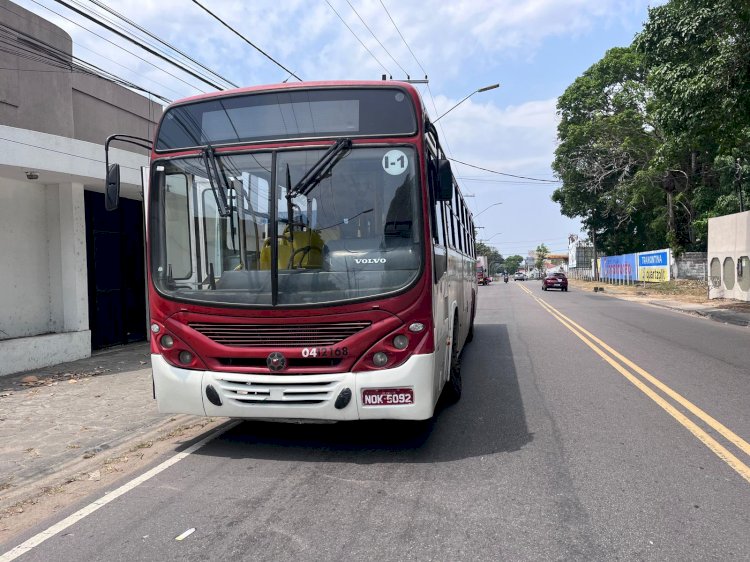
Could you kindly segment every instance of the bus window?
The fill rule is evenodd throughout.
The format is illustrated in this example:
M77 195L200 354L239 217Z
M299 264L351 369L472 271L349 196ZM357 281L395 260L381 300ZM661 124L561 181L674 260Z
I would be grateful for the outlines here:
M165 207L164 211L165 219L167 264L171 267L171 274L173 279L189 279L192 274L192 257L190 241L190 229L187 180L185 174L171 174L166 177L165 197L164 201Z

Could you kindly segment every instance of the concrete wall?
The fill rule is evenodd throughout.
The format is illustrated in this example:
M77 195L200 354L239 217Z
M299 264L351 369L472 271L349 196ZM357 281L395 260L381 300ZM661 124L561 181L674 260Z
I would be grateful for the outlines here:
M672 275L677 279L688 279L704 281L707 279L707 252L686 252L674 259Z
M750 302L750 211L709 219L708 240L708 262L710 285L709 298L731 298Z

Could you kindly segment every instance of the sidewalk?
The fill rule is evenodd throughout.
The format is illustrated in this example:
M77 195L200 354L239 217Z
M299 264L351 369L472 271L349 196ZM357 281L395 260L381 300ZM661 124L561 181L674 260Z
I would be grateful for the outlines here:
M77 474L101 465L107 456L115 454L124 447L131 447L203 419L192 416L159 414L153 397L148 343L141 343L98 353L89 358L23 373L0 377L0 512L40 491L45 486L59 486L76 478Z

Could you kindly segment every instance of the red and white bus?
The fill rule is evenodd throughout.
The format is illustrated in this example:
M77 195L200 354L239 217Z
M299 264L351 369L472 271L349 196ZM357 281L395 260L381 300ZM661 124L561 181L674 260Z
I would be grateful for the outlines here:
M244 418L318 420L429 419L443 390L454 401L461 395L460 353L471 338L477 294L473 223L417 90L407 82L302 82L249 88L197 96L174 103L166 109L154 138L144 198L146 212L151 349L155 395L161 412ZM108 164L107 203L115 206L119 191L119 167ZM107 141L140 141L116 134Z

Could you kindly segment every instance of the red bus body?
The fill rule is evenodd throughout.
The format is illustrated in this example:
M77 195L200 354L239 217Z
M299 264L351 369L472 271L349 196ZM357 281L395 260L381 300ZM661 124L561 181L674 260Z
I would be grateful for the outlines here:
M411 147L416 153L423 248L420 272L415 282L396 294L347 302L288 307L278 306L255 307L214 305L173 298L156 288L151 247L148 252L148 289L155 393L161 412L246 418L312 420L399 419L425 419L432 416L442 388L450 378L451 357L457 354L470 336L475 308L476 293L471 216L458 193L452 200L451 211L433 211L434 198L428 191L426 114L417 91L408 84L396 83L416 107L418 129L412 137L352 137L353 149L389 145ZM321 82L276 85L203 95L181 101L173 106L249 93L351 87L375 89L394 86L394 82ZM216 155L308 147L327 148L336 138L322 139L268 140L215 147ZM159 164L188 156L199 156L201 148L166 151L156 149L151 154L150 186L145 191L148 244L150 248L158 212L150 203ZM341 339L334 345L301 345L328 330ZM373 364L375 353L385 354L388 363L381 367ZM405 336L408 342L404 350L394 346L395 336ZM201 230L197 222L190 235L198 247ZM437 234L435 221L440 220L441 240ZM453 226L444 213L454 212ZM463 235L463 242L456 242L456 234ZM455 224L459 215L465 227Z

